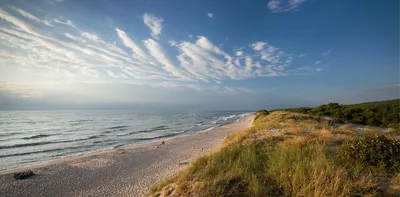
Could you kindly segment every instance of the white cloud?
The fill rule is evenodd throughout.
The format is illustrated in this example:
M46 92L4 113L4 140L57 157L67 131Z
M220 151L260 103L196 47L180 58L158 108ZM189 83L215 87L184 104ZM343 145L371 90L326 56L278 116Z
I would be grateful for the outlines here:
M84 32L80 35L83 37L89 39L93 41L98 42L101 40L99 36L98 35L86 32Z
M79 30L73 22L69 20L66 20L62 17L58 17L60 18L54 18L48 23L54 24L52 25L57 24L61 24L67 26L73 27L75 29L79 31Z
M9 7L19 13L21 15L29 19L38 23L41 23L49 26L53 26L52 25L49 21L43 20L40 19L24 10L13 7Z
M318 67L320 68L316 68L316 72L317 71L319 72L323 70L323 67Z
M268 43L266 43L259 41L257 42L252 44L251 47L254 48L252 49L256 51L260 51L264 49L264 46Z
M209 18L213 18L214 14L213 16L213 13L207 13L207 15Z
M300 58L304 57L308 55L307 53L302 53L297 56Z
M187 77L180 72L175 66L171 64L169 60L165 54L161 46L162 45L160 45L152 39L148 39L143 41L145 46L148 50L151 55L152 56L153 56L155 60L162 64L164 66L163 69L170 73L174 76L181 78L187 79Z
M274 46L268 43L259 41L250 45L256 53L256 55L260 57L263 60L265 60L275 65L278 64L284 65L288 65L291 63L292 59L291 55L289 55L285 54L285 52Z
M322 64L322 61L319 60L315 62L315 65L319 65Z
M120 77L120 76L116 74L112 71L108 70L106 70L107 74L111 77L115 79L121 78Z
M243 51L236 51L236 56L242 56L243 55Z
M145 24L151 31L154 38L158 39L158 37L161 33L162 29L162 26L163 18L154 16L155 15L145 13L143 16L143 19Z
M271 77L292 74L287 67L292 63L292 56L281 49L266 42L260 41L245 47L236 48L231 54L225 51L233 51L214 43L204 36L198 36L191 39L180 41L170 41L171 49L177 50L178 56L169 56L170 51L158 41L151 38L136 41L126 32L117 27L113 36L83 30L84 24L78 29L75 23L62 17L50 19L52 26L48 26L45 31L41 31L41 19L25 11L25 15L14 13L16 17L0 8L0 20L8 25L0 27L0 41L2 45L0 56L0 64L5 66L0 67L0 77L4 80L17 80L4 73L10 73L20 71L21 79L34 82L47 81L96 83L100 81L117 83L153 83L154 81L177 84L199 90L205 88L198 84L209 86L220 84L224 84L224 80L238 80L257 77ZM117 37L119 42L101 39ZM232 88L221 88L221 91L231 92ZM28 20L22 20L18 17L30 18Z
M125 47L130 48L132 51L134 56L138 58L146 58L146 56L142 49L130 38L129 37L125 32L117 28L116 27L116 31L119 37L123 43Z
M234 79L235 80L263 76L277 76L286 75L285 68L291 63L292 59L290 55L286 55L283 51L278 48L263 42L259 42L251 45L250 46L258 53L254 55L245 57L244 65L243 66L239 60L240 56L232 56L213 44L205 36L199 36L197 40L194 43L185 41L181 42L171 42L171 45L177 47L180 53L177 57L181 65L186 71L190 73L197 79L205 81L212 80Z
M274 13L278 13L290 11L297 10L300 5L305 2L307 1L305 0L269 0L268 5L269 10Z

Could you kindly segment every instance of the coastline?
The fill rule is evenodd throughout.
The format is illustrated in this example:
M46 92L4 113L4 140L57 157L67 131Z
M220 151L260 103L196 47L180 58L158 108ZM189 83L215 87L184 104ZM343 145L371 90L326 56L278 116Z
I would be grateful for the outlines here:
M255 115L249 115L236 122L218 127L213 129L190 134L172 137L164 140L165 144L161 144L162 139L157 141L140 144L135 144L119 149L106 150L83 155L64 158L28 168L5 171L0 173L0 196L140 196L145 194L149 188L161 180L178 172L199 156L210 152L216 149L222 142L226 135L250 127ZM16 181L12 177L13 172L21 171L28 169L33 170L36 175L28 179Z

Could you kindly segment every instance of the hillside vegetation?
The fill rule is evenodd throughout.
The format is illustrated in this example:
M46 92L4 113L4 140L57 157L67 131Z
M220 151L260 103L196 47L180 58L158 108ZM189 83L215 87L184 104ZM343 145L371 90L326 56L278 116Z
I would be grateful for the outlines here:
M209 155L199 158L180 174L157 185L149 192L147 196L190 196L207 197L212 196L237 197L292 196L400 196L400 143L399 136L394 133L382 132L370 126L361 126L350 124L342 124L329 118L321 117L328 115L325 109L347 108L347 106L331 104L320 108L321 116L303 114L291 111L278 111L270 112L265 110L258 112L252 127L228 136L219 150Z
M391 128L399 132L400 122L400 99L396 99L394 100L371 102L358 104L348 105L343 105L336 103L331 103L317 107L313 108L306 108L284 109L290 111L309 114L321 116L328 116L343 122L348 121L352 123Z

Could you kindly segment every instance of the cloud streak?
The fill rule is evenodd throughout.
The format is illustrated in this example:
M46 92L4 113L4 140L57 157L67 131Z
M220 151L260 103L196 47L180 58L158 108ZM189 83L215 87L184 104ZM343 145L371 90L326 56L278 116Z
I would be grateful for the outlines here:
M232 87L223 88L225 80L239 80L260 77L271 77L289 75L303 70L290 69L293 59L291 54L267 42L259 41L233 50L225 49L204 36L198 36L188 40L169 40L170 45L162 45L162 41L156 39L161 33L163 19L147 13L143 16L144 24L150 28L152 37L142 40L136 40L121 28L111 29L116 40L106 40L107 36L97 32L91 32L71 21L62 17L51 18L44 20L27 11L16 8L10 8L12 13L0 8L0 18L6 25L0 28L0 42L3 47L0 54L0 63L6 66L0 67L0 75L4 80L19 83L41 84L46 81L65 83L77 82L82 83L96 83L100 81L106 83L121 83L148 84L165 86L169 84L170 86L191 88L196 90L219 87L226 92L232 91ZM20 78L11 78L2 73L20 73ZM46 25L46 32L41 30L42 25Z
M297 10L300 6L302 4L307 1L305 0L269 0L268 4L267 5L269 10L274 13L280 13L284 12L293 11Z
M155 15L145 13L143 16L143 20L145 25L151 30L152 34L152 35L155 39L159 39L158 38L161 33L162 29L163 18L154 16Z

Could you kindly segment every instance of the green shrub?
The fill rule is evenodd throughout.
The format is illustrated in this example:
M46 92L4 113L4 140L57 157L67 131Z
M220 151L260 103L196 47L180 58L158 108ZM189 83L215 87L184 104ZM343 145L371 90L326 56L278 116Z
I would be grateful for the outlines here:
M348 141L342 144L340 148L337 156L339 161L350 164L357 164L374 166L381 167L390 172L400 171L400 140L396 139L389 138L382 135L376 135L372 135L364 136L354 140Z
M322 116L330 116L336 120L347 121L358 124L366 124L371 126L392 127L389 125L400 124L400 99L396 99L394 100L382 101L365 103L349 105L343 105L336 103L331 103L323 105L313 108L301 108L287 109L285 110L290 111L315 115Z
M391 123L388 127L391 129L392 133L396 135L400 135L400 123L394 124L396 123Z
M256 114L255 120L262 116L266 116L270 114L270 111L266 110L258 110L257 109Z

